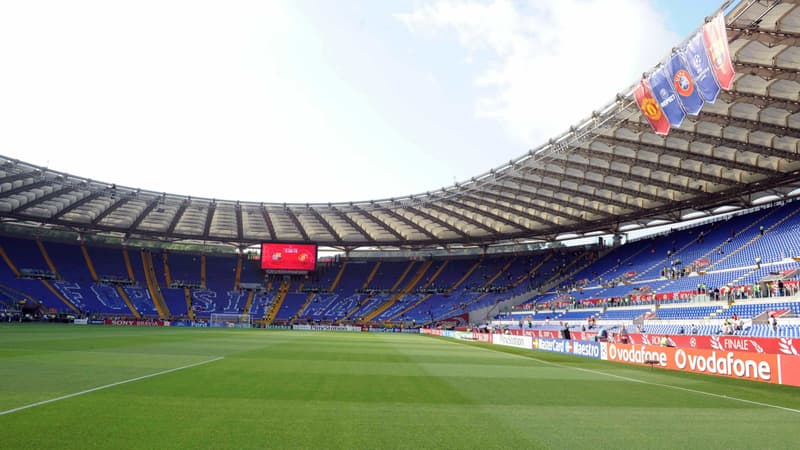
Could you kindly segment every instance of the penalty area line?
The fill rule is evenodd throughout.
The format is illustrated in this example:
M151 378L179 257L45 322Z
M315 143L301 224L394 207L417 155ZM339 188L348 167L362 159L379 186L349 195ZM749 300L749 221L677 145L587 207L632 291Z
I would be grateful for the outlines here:
M162 371L125 380L101 386L54 398L33 403L4 411L0 411L0 416L47 404L102 390L113 387L154 377L194 367L218 361L225 358L222 356L216 358Z

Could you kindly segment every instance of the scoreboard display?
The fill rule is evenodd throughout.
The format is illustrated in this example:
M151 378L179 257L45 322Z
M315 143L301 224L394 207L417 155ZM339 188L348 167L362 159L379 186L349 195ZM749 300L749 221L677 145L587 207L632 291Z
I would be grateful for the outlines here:
M263 242L261 245L261 269L272 272L309 272L316 270L317 254L317 244L311 244L287 243L271 242Z

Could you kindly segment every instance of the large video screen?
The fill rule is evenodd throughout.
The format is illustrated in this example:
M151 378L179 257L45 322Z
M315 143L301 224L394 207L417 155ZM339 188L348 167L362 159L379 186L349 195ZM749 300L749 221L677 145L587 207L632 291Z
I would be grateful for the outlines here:
M316 268L317 254L317 244L311 244L283 243L269 242L265 242L261 244L261 268L265 270L274 271L314 271Z

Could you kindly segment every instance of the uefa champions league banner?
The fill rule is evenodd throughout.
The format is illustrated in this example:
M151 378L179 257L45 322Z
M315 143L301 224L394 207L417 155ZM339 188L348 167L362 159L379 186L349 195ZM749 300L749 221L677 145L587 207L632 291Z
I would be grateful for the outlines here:
M676 50L667 62L657 68L637 85L633 93L637 105L655 133L666 136L669 132L671 126L679 127L687 115L698 115L704 103L714 103L721 89L728 90L732 89L735 72L729 48L724 16L721 11L714 18L703 25L702 29L689 40L685 47Z

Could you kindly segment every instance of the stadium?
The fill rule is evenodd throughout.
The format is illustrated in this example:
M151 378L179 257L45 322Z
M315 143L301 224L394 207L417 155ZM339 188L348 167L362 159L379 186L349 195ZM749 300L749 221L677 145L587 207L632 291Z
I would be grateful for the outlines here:
M0 413L2 448L543 448L584 446L662 448L794 448L800 407L800 237L800 2L742 0L727 2L633 84L565 132L501 166L436 191L365 201L306 203L230 200L149 191L0 155Z

